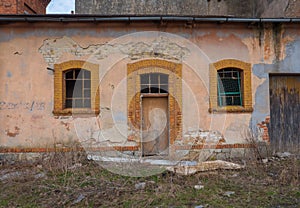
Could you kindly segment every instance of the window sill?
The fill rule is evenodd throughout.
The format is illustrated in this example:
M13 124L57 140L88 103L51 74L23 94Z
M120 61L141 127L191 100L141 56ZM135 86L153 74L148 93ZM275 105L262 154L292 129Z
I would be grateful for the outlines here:
M253 108L251 107L235 106L226 106L224 107L219 107L213 108L209 108L209 112L212 113L249 113L253 112Z
M58 110L53 110L53 115L58 116L65 116L82 117L90 117L97 116L100 112L100 110L96 109L96 110L84 108L66 108L68 109Z

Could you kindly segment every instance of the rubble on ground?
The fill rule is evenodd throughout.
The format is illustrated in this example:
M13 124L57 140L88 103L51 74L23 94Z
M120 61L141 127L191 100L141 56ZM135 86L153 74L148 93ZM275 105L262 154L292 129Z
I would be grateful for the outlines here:
M210 171L215 170L221 170L219 169L228 170L237 170L242 169L246 166L244 165L240 165L235 163L219 160L214 160L216 161L211 161L199 162L197 165L193 166L186 166L180 165L176 166L172 166L165 168L168 170L181 175L190 175L194 174L198 172Z

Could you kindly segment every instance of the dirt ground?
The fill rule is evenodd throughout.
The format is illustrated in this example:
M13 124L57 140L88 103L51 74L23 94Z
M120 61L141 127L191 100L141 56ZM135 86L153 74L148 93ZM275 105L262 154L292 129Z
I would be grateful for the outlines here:
M300 207L300 159L298 154L287 157L272 157L262 160L253 159L235 160L234 162L241 164L246 163L245 169L239 170L223 170L200 172L187 176L180 175L166 171L147 177L134 177L124 176L108 171L95 162L87 160L85 156L67 156L61 153L57 153L50 156L46 156L35 162L21 162L15 163L3 162L0 166L0 207L198 207L269 207L275 208L288 207Z

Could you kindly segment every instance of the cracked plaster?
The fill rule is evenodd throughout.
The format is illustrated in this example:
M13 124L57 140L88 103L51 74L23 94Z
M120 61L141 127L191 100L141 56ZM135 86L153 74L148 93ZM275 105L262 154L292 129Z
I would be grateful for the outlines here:
M88 56L92 56L93 59L100 60L107 58L109 55L113 54L120 53L127 56L133 60L141 58L145 58L149 57L158 56L165 59L172 60L181 60L188 56L191 52L186 48L181 46L165 37L159 37L154 40L148 44L144 42L130 42L122 44L111 44L107 43L103 44L91 45L85 48L81 47L77 42L68 37L65 36L61 38L49 39L44 40L43 45L39 48L39 52L43 55L45 61L51 68L57 62L64 53L69 53L74 55L77 57Z

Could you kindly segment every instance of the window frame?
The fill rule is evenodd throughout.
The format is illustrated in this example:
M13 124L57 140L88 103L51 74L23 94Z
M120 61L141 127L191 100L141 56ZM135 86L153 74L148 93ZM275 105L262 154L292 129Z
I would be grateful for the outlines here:
M168 74L153 72L148 73L140 74L140 93L144 95L154 94L161 95L168 95L169 93L169 76ZM153 83L152 79L150 78L154 75L158 76L157 77L157 83ZM143 83L142 77L145 76L143 77L147 76L148 78L148 83ZM153 86L157 86L157 88L158 92L152 92L153 89L152 88ZM142 87L144 86L147 86L149 92L143 92L144 89L147 89ZM161 79L162 77L166 78L166 82L164 84ZM165 92L160 92L162 91L167 91ZM162 87L165 86L165 89Z
M80 116L85 115L98 115L100 112L100 107L99 84L99 65L84 61L77 60L69 61L54 65L54 105L53 114L57 116L71 115L75 115L79 114ZM65 108L66 92L65 79L64 77L66 72L67 72L73 69L83 69L89 71L91 74L90 82L91 86L90 85L91 95L91 108Z
M233 59L226 59L210 64L209 75L209 91L210 95L209 104L209 113L245 113L253 111L252 102L251 71L251 64L241 61ZM228 68L232 68L236 69L240 71L241 79L241 86L242 105L233 105L219 106L218 101L218 71Z
M218 98L218 105L219 107L230 106L242 106L243 104L242 87L243 75L241 70L237 68L231 68L233 67L229 68L219 69L217 72L217 76L218 82L217 84L218 88L217 92ZM223 86L223 79L224 81L227 80L234 81L238 82L234 84L237 84L238 91L234 92L225 90L225 88L227 87ZM226 101L226 98L229 97L234 103L233 99L235 99L232 97L235 97L239 99L239 104L234 105L234 104L223 105L222 103L224 102L222 97L224 97ZM231 76L225 75L228 74L231 73ZM238 76L234 76L235 73ZM219 75L222 74L222 77ZM219 86L222 85L222 87Z

